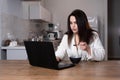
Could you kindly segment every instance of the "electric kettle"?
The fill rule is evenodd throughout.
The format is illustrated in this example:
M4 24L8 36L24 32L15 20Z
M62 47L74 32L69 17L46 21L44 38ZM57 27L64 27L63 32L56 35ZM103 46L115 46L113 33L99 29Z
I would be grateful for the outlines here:
M55 40L55 34L54 33L50 33L47 35L49 40Z

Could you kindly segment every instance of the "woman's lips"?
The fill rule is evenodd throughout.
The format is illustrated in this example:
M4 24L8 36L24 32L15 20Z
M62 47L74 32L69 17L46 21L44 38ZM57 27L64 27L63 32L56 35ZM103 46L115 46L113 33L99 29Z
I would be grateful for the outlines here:
M76 31L76 29L71 29L74 31Z

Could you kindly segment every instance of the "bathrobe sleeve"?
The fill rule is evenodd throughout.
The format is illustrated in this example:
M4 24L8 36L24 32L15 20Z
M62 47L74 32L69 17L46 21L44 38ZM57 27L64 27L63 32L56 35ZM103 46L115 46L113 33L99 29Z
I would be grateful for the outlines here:
M63 59L66 54L66 50L68 47L68 36L65 34L62 39L58 47L57 48L56 52L55 53L56 56L62 59Z
M104 60L105 56L105 51L102 44L100 39L97 33L95 32L94 31L95 36L94 40L91 44L90 46L91 50L91 55L87 54L87 59L90 60L100 61Z

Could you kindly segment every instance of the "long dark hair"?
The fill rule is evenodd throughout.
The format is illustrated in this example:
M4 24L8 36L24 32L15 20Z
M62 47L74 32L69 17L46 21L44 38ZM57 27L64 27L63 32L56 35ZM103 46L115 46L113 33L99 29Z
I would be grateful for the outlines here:
M73 33L70 27L70 17L73 16L76 18L76 22L78 26L78 30L79 40L82 41L86 42L88 45L92 39L90 38L93 38L93 34L94 36L93 32L94 30L90 28L92 27L90 27L86 14L81 10L77 9L75 10L68 16L68 20L67 24L68 28L67 35L68 33L68 44L70 45L72 37L73 37Z

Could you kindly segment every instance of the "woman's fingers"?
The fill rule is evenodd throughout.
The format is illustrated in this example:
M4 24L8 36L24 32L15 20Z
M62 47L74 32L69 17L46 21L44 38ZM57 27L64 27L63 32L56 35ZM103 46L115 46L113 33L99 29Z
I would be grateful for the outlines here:
M56 60L59 62L62 60L58 57L56 57Z
M80 42L80 44L79 44L81 49L86 50L87 48L87 43L85 42Z

